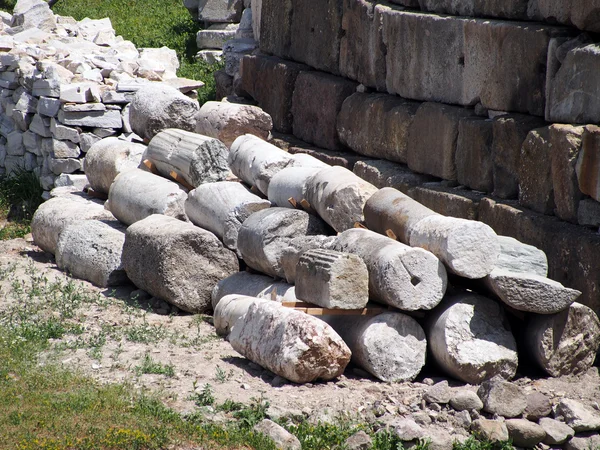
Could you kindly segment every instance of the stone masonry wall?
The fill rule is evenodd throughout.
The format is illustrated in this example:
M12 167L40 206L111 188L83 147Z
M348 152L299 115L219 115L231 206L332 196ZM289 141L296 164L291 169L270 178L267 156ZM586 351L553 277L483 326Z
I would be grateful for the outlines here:
M241 65L241 83L236 92L252 98L272 116L276 131L293 134L304 143L284 135L277 141L291 152L304 152L348 167L378 187L394 186L440 213L488 222L499 234L509 235L542 249L548 254L551 277L583 292L583 302L597 310L600 306L600 237L597 232L600 221L600 101L600 45L594 33L600 30L600 2L547 2L542 0L486 1L459 1L397 0L392 3L362 0L253 0L252 9L260 34L260 55L245 56Z

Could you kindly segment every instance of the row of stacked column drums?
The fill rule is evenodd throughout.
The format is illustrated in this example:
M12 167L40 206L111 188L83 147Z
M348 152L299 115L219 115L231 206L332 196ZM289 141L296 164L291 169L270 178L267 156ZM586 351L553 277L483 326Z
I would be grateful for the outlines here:
M60 189L36 212L31 229L37 245L55 254L58 267L103 286L129 281L151 294L191 313L214 311L214 326L241 355L285 378L300 383L339 377L350 360L384 382L413 380L425 366L427 354L447 374L469 383L479 383L496 375L509 379L515 375L519 361L532 361L551 376L580 373L592 366L600 343L600 323L594 311L576 302L581 293L548 279L545 253L511 238L498 236L484 223L439 215L393 188L378 189L343 167L330 166L307 155L291 155L253 135L241 135L228 147L217 139L176 129L160 131L146 146L109 138L96 143L87 153L85 167L92 197L74 189Z

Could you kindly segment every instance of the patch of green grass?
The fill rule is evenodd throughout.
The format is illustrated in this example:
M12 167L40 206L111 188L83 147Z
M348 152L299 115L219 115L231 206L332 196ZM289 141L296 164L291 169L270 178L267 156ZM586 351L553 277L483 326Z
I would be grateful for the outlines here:
M149 374L164 375L168 377L175 377L174 365L170 364L165 365L159 362L153 360L147 352L144 357L140 366L136 366L135 370L138 375Z
M30 222L33 214L42 201L42 196L43 191L40 185L39 178L33 173L20 169L7 176L0 178L0 222L4 223L4 227L0 225L0 240L12 239L22 237L30 232Z
M193 394L190 398L196 405L200 407L207 406L211 406L215 403L215 399L212 387L210 384L206 383L203 388L201 392L197 392Z

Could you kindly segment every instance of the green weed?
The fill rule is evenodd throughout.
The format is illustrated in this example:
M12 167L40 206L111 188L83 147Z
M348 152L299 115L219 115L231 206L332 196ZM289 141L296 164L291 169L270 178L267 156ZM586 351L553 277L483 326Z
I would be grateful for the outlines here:
M147 352L144 357L140 366L136 366L135 371L138 375L147 374L151 374L164 375L168 377L174 377L175 375L174 367L172 364L168 364L164 365L160 362L154 361Z

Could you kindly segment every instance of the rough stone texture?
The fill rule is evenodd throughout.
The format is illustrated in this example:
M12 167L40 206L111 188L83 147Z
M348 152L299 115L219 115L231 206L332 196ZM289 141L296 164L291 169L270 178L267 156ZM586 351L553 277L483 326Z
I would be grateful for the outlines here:
M490 119L478 118L462 118L459 123L459 127L457 145L455 158L456 158L457 181L461 184L475 190L491 193L493 190L493 164L492 153L493 131L493 121Z
M353 169L354 173L366 181L380 189L386 187L394 188L406 193L412 188L434 180L434 178L427 175L418 174L410 170L407 166L384 160L366 160L364 161L357 161Z
M260 31L259 35L260 41L260 50L265 53L285 58L289 58L291 42L291 29L293 4L293 0L261 0Z
M269 419L264 419L256 425L253 428L255 432L263 434L269 437L276 445L278 449L287 450L301 450L301 444L297 437L290 433L282 427Z
M286 301L296 301L294 286L283 282L277 282L271 277L243 272L239 272L219 281L214 287L212 294L212 307L215 308L223 297L234 294L253 297L281 302Z
M437 257L453 272L468 278L480 278L492 271L499 253L499 246L496 235L490 227L478 222L442 216L427 208L399 191L389 188L383 188L371 196L365 205L364 212L367 227L382 234L390 234L398 238L401 242L430 251Z
M499 378L493 378L482 383L478 390L478 394L484 405L484 411L495 414L508 418L520 416L525 410L527 403L523 390L517 385Z
M272 206L270 202L251 193L240 183L225 181L213 183L206 183L191 191L185 203L185 211L191 222L212 232L223 241L225 247L237 252L237 246L238 234L243 222L253 213Z
M299 207L301 201L305 199L306 193L306 186L309 179L325 167L327 167L324 163L322 167L286 167L273 176L269 184L268 193L269 200L275 205L281 207L292 208ZM313 208L308 208L309 212L313 212Z
M419 107L409 131L409 138L407 152L407 159L408 165L411 170L449 180L457 180L455 158L456 148L459 130L459 120L473 115L472 110L436 103L424 103Z
M306 251L314 249L330 249L333 245L336 238L333 236L313 235L311 236L302 236L292 239L282 253L281 262L285 275L286 280L290 283L295 283L298 262L303 253Z
M232 172L242 180L252 186L256 186L263 194L267 195L270 179L278 172L284 168L295 164L295 159L289 154L257 137L250 135L245 135L237 138L231 146L228 158L228 162Z
M340 143L336 127L336 119L342 107L344 100L355 92L357 83L346 79L319 72L301 72L297 77L292 100L293 134L300 139L326 149L335 150L340 149ZM323 0L323 4L336 0ZM304 3L311 3L305 0Z
M386 66L385 47L383 43L382 26L382 12L386 7L377 5L373 2L365 0L343 0L342 33L340 45L340 75L358 81L364 85L382 91L386 91Z
M372 439L365 431L361 430L346 439L344 443L345 447L349 450L368 450L372 448Z
M407 193L410 197L439 214L446 216L455 217L470 220L478 220L478 211L480 201L484 198L482 194L473 191L457 188L449 188L445 186L444 182L431 182L419 187L410 188Z
M508 270L495 268L484 280L485 285L501 300L513 309L538 314L553 314L565 310L581 295L580 291L568 288L555 281L536 274L512 272Z
M289 55L292 59L306 64L317 69L335 74L339 74L340 43L342 31L343 0L323 0L315 3L309 0L293 0L293 12L291 22L291 43Z
M547 445L559 445L563 444L569 440L575 435L575 431L570 427L564 423L550 418L544 417L539 420L539 425L543 428L546 433L546 437L543 439L543 443Z
M181 176L190 185L196 187L204 183L222 181L230 174L227 160L228 156L228 150L220 140L207 136L178 129L166 129L156 134L150 142L143 157L154 163L158 172L165 177L171 177L172 171Z
M600 126L589 125L584 128L581 150L578 157L576 165L576 170L579 188L583 193L590 196L597 201L600 201Z
M600 50L596 44L586 44L578 45L567 52L555 73L548 73L547 90L546 120L550 122L575 123L596 123L600 121L600 86L589 74L600 70ZM566 42L565 47L570 44Z
M552 413L552 404L549 397L542 393L538 392L532 392L526 395L526 399L527 405L524 412L524 417L532 421L536 421L549 415Z
M56 255L56 262L59 268L67 271L74 276L89 281L98 286L103 287L120 285L129 283L121 262L121 255L125 237L125 230L116 221L106 222L95 220L83 220L73 222L67 225L61 233L57 244Z
M105 206L117 219L126 225L130 225L153 214L162 214L183 220L187 219L184 210L184 203L187 198L187 193L176 183L140 169L121 172L115 179L109 190L108 201Z
M85 163L85 167L86 175L92 188L97 192L108 194L110 187L116 176L120 173L137 168L142 160L142 156L146 147L140 144L124 141L113 137L109 137L99 141L92 145L86 154Z
M464 294L446 299L430 316L426 328L430 349L435 360L447 373L467 383L478 384L497 375L511 379L515 374L518 360L515 340L508 326L504 310L495 302L484 297L472 294Z
M600 414L594 409L575 400L569 399L561 399L556 406L555 411L557 415L563 416L566 424L572 428L575 432L594 431L600 430Z
M202 0L199 2L198 15L198 20L211 23L216 22L226 22L239 23L240 21L243 8L243 0L230 0L226 1L218 0Z
M221 140L229 148L236 138L245 134L251 134L266 140L269 136L273 126L271 117L261 109L255 106L230 103L208 101L202 106L195 118L196 121L195 132Z
M227 23L219 23L208 26L208 28L198 31L196 38L196 46L200 49L217 49L221 50L225 42L235 37L239 25Z
M483 439L495 442L507 441L509 438L509 434L505 422L498 420L490 420L481 418L474 421L471 426L471 431L480 435Z
M366 202L378 189L358 177L348 170L338 166L334 166L320 171L307 180L306 185L305 197L310 205L334 230L341 232L354 227L355 223L364 221L363 208Z
M532 212L511 203L503 204L487 198L481 201L479 207L479 219L488 224L500 234L508 235L528 244L538 247L547 254L549 263L548 276L553 279L571 288L577 289L582 292L579 302L588 306L595 310L600 309L600 278L596 275L600 273L600 261L597 256L600 251L600 236L595 232L561 221L554 217L546 216ZM578 270L570 269L578 266Z
M327 380L335 378L342 374L350 359L351 353L339 336L325 323L301 312L282 307L274 301L251 305L245 316L234 325L229 337L233 349L252 361L289 380L299 383L311 382L320 379Z
M250 215L244 222L238 233L238 249L244 260L249 266L268 275L284 278L285 274L281 262L282 252L293 238L300 236L324 234L326 230L324 223L319 219L303 211L283 208L268 208Z
M300 72L309 70L308 66L279 58L261 55L248 55L243 58L241 64L241 71L242 89L250 95L266 113L271 116L274 130L284 133L291 133L293 121L292 112L292 99L295 83Z
M465 389L460 389L454 393L454 394L450 399L450 406L458 411L471 410L480 411L483 407L483 403L477 394L473 391Z
M354 253L361 257L367 266L369 273L369 286L370 296L373 300L396 307L401 310L412 311L421 309L428 310L436 306L441 300L445 292L447 284L447 274L441 262L431 253L419 248L412 248L369 230L355 228L339 234L333 248L338 251Z
M507 270L513 272L531 274L546 277L548 270L548 263L546 255L543 251L533 246L528 245L508 236L496 236L500 245L500 252L494 268Z
M68 195L70 196L50 199L38 207L32 219L31 228L33 237L35 244L45 251L55 254L60 235L66 226L71 223L84 220L114 220L114 216L110 212L106 211L101 203L94 202L77 195Z
M271 300L236 294L231 294L222 297L214 307L213 320L216 333L221 336L227 336L239 318L246 314L251 305L258 302L267 302Z
M341 143L360 154L402 163L407 163L407 151L409 130L420 103L407 101L398 97L379 93L372 94L356 93L345 99L337 119L337 129Z
M581 139L583 132L583 127L576 127L569 125L553 124L549 129L549 138L552 182L554 191L555 213L559 218L573 223L577 223L577 218L578 208L582 195L578 185L576 166L581 145Z
M600 444L600 434L593 432L588 433L584 433L574 437L570 440L564 445L565 450L588 450L592 448L597 448Z
M467 20L459 18L439 16L386 8L382 10L383 26L382 30L384 43L387 47L386 61L387 65L386 83L388 92L409 99L467 105L476 103L477 93L464 90L465 57L464 52L464 31ZM419 35L419 39L413 38Z
M423 399L428 403L449 404L452 393L447 380L443 380L426 389L425 393L423 395Z
M515 446L526 448L533 448L545 439L546 433L544 429L539 425L524 419L511 419L506 421L506 426L508 430L510 438Z
M357 255L322 249L313 249L305 252L300 256L297 266L295 278L296 294L298 299L326 308L335 309L360 309L365 307L368 301L368 271L364 262Z
M425 363L427 344L425 334L420 325L412 317L396 312L387 312L374 317L356 316L321 316L325 321L333 327L352 351L352 361L360 367L380 380L390 382L413 381L421 370Z
M11 25L12 27L20 26L24 29L37 29L49 32L56 27L56 19L47 2L40 0L18 0L14 8Z
M521 148L530 130L544 126L544 121L540 118L517 114L506 114L494 118L493 123L493 143L492 147L493 163L493 175L494 195L503 198L512 199L518 197L519 175L519 171L521 155Z
M508 19L523 19L527 17L528 0L512 0L490 1L466 0L457 2L452 0L419 0L419 5L422 10L443 14L480 17L498 17Z
M545 127L530 131L521 149L521 157L519 167L519 203L525 207L544 214L552 214L555 208L554 195L554 188L551 169L551 162L550 157L551 153L549 128Z
M136 93L130 105L129 118L133 131L143 138L150 140L159 132L168 128L177 128L194 132L195 122L194 118L199 109L198 102L187 97L178 90L165 84L151 83L140 88Z
M202 313L211 309L211 292L216 283L239 270L238 261L234 253L224 248L214 234L188 223L182 222L174 218L161 215L153 215L132 225L127 229L122 258L123 265L128 276L135 285L154 296L164 300L186 311L193 313Z
M525 330L525 335L534 361L551 376L558 376L583 373L589 369L593 363L600 344L600 321L594 311L587 307L578 303L573 303L569 308L556 314L549 315L533 316L530 320Z
M588 226L596 228L600 226L600 203L594 200L586 198L580 201L579 203L577 215L577 222L579 225Z

